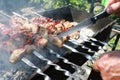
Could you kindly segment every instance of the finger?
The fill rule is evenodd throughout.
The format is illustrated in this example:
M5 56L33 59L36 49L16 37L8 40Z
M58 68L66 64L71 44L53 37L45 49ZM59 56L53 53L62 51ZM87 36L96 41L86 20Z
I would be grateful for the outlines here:
M120 10L120 2L116 2L118 3L111 4L107 9L107 11L109 14L118 13Z

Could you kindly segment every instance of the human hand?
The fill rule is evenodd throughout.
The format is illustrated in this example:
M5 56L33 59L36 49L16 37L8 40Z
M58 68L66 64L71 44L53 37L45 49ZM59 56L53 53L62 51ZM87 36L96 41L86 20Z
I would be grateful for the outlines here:
M105 80L120 80L120 50L118 51L114 51L108 52L104 54L100 57L101 58L96 61L95 62L93 65L93 69L97 71L100 71L102 79Z
M108 13L118 15L116 16L120 16L120 0L108 0L105 8L106 9Z

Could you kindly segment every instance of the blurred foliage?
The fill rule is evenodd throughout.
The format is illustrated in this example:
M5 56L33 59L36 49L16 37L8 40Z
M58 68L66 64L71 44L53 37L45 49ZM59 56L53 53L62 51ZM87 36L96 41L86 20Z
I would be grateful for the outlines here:
M35 6L39 6L45 9L54 9L66 6L69 6L74 7L78 9L85 10L86 9L88 5L87 4L87 0L30 0L31 3L35 3Z
M114 45L115 39L116 41L116 36L114 36L108 43L108 44L113 45ZM117 45L116 48L118 50L120 50L120 40L119 40Z
M101 5L101 3L97 3L99 2L95 3L93 7L95 7L93 9L93 13L96 14L97 14L103 11L104 10L104 6Z
M120 26L120 17L117 16L113 14L113 15L110 16L111 18L115 20L116 18L117 20L117 22Z

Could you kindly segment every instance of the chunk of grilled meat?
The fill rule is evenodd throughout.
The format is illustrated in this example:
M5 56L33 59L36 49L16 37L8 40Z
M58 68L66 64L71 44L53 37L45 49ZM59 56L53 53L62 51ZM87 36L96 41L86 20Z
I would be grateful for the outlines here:
M23 48L21 48L13 50L13 51L10 56L9 59L9 60L11 63L15 63L21 59L25 54L28 54L33 53L31 52L37 48L33 45L27 45Z
M37 36L39 37L36 37L35 41L35 45L38 46L42 47L41 48L45 47L48 42L48 40L44 38L40 37L42 36Z
M38 30L38 26L34 24L28 22L25 22L22 27L23 27L23 29L27 29L33 33L34 33L34 34L37 33ZM21 29L22 29L22 28Z
M72 33L68 35L69 38L78 39L80 36L80 32L78 31L73 33Z
M13 50L12 54L10 55L9 60L11 63L15 63L19 60L21 59L21 56L22 58L26 51L24 48L21 48L19 49Z
M29 54L33 52L34 49L35 51L36 47L35 45L27 45L23 48L25 48L27 54L28 53Z
M50 42L54 45L58 47L62 47L63 43L62 39L57 37L58 36L52 35L48 38L50 38Z

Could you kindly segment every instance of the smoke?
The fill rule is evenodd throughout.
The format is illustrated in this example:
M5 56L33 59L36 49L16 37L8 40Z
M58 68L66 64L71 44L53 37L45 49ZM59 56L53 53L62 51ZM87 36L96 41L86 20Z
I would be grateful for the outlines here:
M11 51L17 48L22 44L22 40L19 40L19 38L17 38L14 36L13 35L14 39L11 39L11 38L14 33L15 35L17 31L16 31L13 26L13 29L10 23L10 18L6 17L7 16L0 15L1 18L0 23L0 80L26 80L28 79L28 75L29 76L32 74L33 70L25 64L24 63L20 61L15 64L11 64L9 61L9 58L11 54ZM5 1L3 0L0 2ZM6 5L2 6L5 7L5 6Z
M24 7L27 7L30 6L28 7L32 6L32 3L30 3L30 0L0 0L0 9L9 13L9 12L16 11Z

